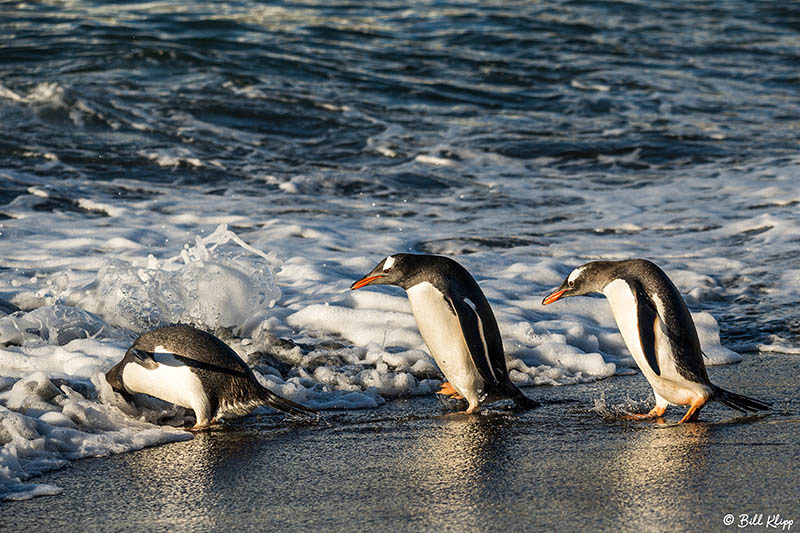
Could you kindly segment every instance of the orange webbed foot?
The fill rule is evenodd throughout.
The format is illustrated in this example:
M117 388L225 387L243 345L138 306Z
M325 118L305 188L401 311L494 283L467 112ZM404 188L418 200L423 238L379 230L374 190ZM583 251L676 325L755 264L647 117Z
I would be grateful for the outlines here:
M449 413L445 416L452 417L459 417L464 415L468 415L475 414L479 413L480 409L478 405L474 405L476 406L471 406L466 409L467 410Z
M626 413L622 415L622 418L626 420L647 420L657 418L661 418L666 410L666 406L662 407L657 406L647 413Z
M479 406L480 405L476 404L475 405L471 405L462 413L465 414L474 414L478 412L479 412Z
M449 382L445 381L441 386L437 394L444 395L454 399L464 399L460 394Z
M693 402L687 412L678 424L688 421L694 420L698 418L700 411L707 401L704 397Z

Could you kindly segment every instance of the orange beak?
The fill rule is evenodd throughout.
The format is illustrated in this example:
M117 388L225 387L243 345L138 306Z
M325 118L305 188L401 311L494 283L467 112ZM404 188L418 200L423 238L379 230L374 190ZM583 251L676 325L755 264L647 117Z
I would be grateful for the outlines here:
M351 285L351 290L355 290L370 284L377 279L385 277L381 275L376 275L374 276L368 276L359 280L355 282Z
M566 291L566 289L556 291L549 295L544 298L542 302L543 305L547 305L556 301L559 300Z

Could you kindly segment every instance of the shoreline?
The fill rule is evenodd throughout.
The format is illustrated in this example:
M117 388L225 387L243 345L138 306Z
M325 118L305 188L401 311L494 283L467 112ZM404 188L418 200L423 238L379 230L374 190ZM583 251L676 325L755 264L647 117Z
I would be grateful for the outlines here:
M318 530L372 530L390 525L395 530L469 530L483 531L593 528L603 530L736 530L722 523L726 515L756 514L800 523L800 420L794 378L800 371L800 357L754 354L737 364L710 368L711 380L731 390L773 402L773 411L765 416L745 416L714 403L702 411L700 422L675 425L684 410L671 406L665 425L609 419L601 414L604 405L613 410L646 404L650 389L640 373L585 384L526 388L525 392L545 405L522 414L492 410L476 416L449 416L432 395L392 401L374 410L328 412L319 426L289 427L277 416L249 416L185 441L104 458L84 459L65 469L38 477L35 481L64 487L63 494L1 504L7 530L47 527L68 531L92 529L124 531L313 529Z

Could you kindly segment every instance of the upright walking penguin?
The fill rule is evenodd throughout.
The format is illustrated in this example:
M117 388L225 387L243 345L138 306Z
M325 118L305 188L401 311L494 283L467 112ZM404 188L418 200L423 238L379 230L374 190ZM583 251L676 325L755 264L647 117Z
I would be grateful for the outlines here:
M405 289L421 335L435 361L447 380L438 393L466 400L469 406L464 413L472 413L478 410L480 404L507 398L514 400L519 408L535 408L538 403L526 397L509 379L502 342L496 320L489 304L477 283L465 268L450 258L435 255L395 254L385 258L366 276L351 285L353 290L369 285L394 285Z
M599 261L587 263L573 270L559 287L542 301L545 306L565 297L599 293L604 294L610 303L612 312L624 340L635 361L652 387L656 398L656 406L647 414L629 415L630 418L641 419L662 417L668 405L686 405L690 408L679 423L696 418L704 405L710 401L717 401L729 407L745 412L770 409L766 403L730 392L712 384L708 378L696 329L690 313L679 291L662 270L652 262L640 259L618 261Z

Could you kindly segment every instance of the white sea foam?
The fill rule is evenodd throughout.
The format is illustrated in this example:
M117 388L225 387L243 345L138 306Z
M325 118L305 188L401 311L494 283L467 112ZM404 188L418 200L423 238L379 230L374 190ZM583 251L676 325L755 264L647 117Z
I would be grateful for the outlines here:
M0 85L0 98L4 98L15 102L39 104L46 104L54 106L64 106L64 89L56 83L50 82L43 82L36 85L29 91L27 95L20 95L19 93Z
M207 165L198 158L193 156L189 150L181 148L172 151L162 150L155 152L143 152L140 154L146 157L146 158L155 162L159 165L165 167L175 167L181 165L186 165L196 167L203 167Z
M66 466L69 461L86 457L96 457L138 449L148 446L192 438L188 433L167 425L156 425L145 420L149 415L153 422L159 422L163 415L154 411L136 413L126 405L124 409L103 400L102 395L108 397L108 389L95 399L90 399L65 384L56 386L46 372L36 371L17 381L8 389L0 392L0 442L4 446L0 450L0 498L7 500L21 500L41 495L56 494L61 490L51 485L33 483L27 480L50 470ZM95 390L109 388L101 374L96 374L92 379Z
M758 169L730 170L719 180L717 168L682 184L653 182L645 189L607 187L559 189L566 178L540 159L531 162L539 189L515 175L531 169L497 154L479 154L453 147L448 152L466 174L483 177L442 195L379 198L336 193L348 178L310 175L265 178L271 197L248 193L209 194L201 187L174 188L120 179L109 186L138 193L129 200L118 200L77 179L55 184L34 176L5 174L28 191L2 209L7 218L0 221L1 297L25 309L0 318L0 455L0 478L5 497L17 498L55 492L56 488L36 485L33 476L77 458L113 453L188 436L172 427L188 422L185 410L142 398L130 405L110 390L103 377L141 331L171 322L189 322L219 334L256 369L263 383L279 394L318 409L373 409L396 397L433 393L441 377L419 334L403 290L396 287L371 287L352 292L347 288L390 253L417 250L463 255L456 258L475 276L492 305L500 327L512 380L522 386L572 384L636 371L604 298L571 298L543 307L540 300L581 263L598 258L649 257L665 268L692 308L708 364L730 363L742 356L721 345L715 314L720 301L749 297L758 283L758 294L779 301L796 301L797 270L789 260L764 267L762 259L778 250L795 250L800 227L792 184L800 171L791 165L771 174ZM775 337L759 344L762 351L797 352L795 340ZM39 204L59 200L88 216L60 209L41 211ZM539 196L561 190L554 207L538 207ZM514 237L513 246L484 244L503 237ZM408 169L439 168L411 159ZM512 204L511 208L474 210L475 206ZM380 137L379 146L393 146L392 138ZM587 217L567 216L585 209Z
M270 306L280 297L280 290L275 283L274 270L280 267L274 255L268 255L246 244L223 225L206 238L197 237L194 246L185 245L179 255L159 260L151 254L139 261L109 260L101 265L94 280L83 287L67 288L59 298L106 317L107 322L136 331L177 322L196 324L214 329L238 327ZM243 260L242 255L252 255L254 259Z
M415 161L426 164L438 166L452 166L456 164L454 161L445 158L422 154L416 156Z

